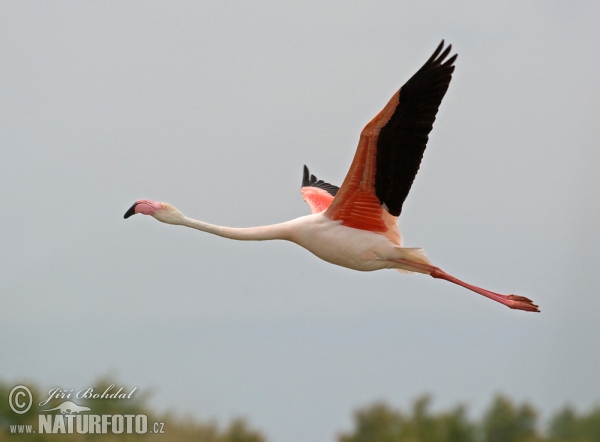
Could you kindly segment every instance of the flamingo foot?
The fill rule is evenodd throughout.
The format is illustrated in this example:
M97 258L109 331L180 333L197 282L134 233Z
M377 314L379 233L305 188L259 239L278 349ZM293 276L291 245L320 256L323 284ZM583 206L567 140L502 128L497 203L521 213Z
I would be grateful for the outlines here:
M511 294L506 296L506 301L505 305L512 309L522 310L527 311L536 312L540 312L538 305L533 304L533 301L526 297Z

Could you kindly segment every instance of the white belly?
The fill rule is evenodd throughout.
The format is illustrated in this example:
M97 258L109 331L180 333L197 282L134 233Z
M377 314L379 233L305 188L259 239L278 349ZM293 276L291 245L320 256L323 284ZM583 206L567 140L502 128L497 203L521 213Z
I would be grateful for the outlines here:
M393 263L387 260L395 255L396 245L383 236L372 232L343 226L339 221L333 221L320 213L303 217L292 221L294 225L293 241L327 262L360 271L370 271L394 267Z

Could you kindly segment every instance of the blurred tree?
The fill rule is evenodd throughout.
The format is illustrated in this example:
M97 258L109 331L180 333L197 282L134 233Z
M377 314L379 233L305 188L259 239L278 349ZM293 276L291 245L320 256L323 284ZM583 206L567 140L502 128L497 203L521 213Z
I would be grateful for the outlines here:
M501 395L497 395L483 418L482 426L483 438L484 442L533 442L542 440L536 429L537 414L533 407L526 403L516 407L509 399Z
M399 412L392 410L385 403L376 403L365 409L361 409L355 412L354 419L356 428L352 434L342 435L339 438L339 442L393 442L400 441L400 435L405 424L405 417Z
M574 441L581 440L577 438L578 429L578 419L575 414L575 411L569 406L567 406L554 415L549 424L549 432L552 441Z
M476 440L475 436L476 432L476 426L467 419L465 406L458 406L453 410L440 416L440 430L439 441L466 442L471 442Z
M553 416L549 425L549 441L554 442L593 442L600 441L600 408L598 405L588 413L578 416L573 408L569 406L566 406Z
M246 422L242 419L239 418L232 421L228 427L219 438L219 442L265 442L266 440L264 436L257 432L249 429Z
M474 442L475 427L467 420L464 406L459 406L448 412L437 414L430 414L429 407L431 400L429 396L421 396L414 401L411 414L407 416L400 411L393 410L388 406L382 403L377 403L365 409L360 410L355 413L355 431L351 434L347 434L339 436L339 442Z
M354 412L354 430L338 437L338 442L600 442L600 405L586 413L578 414L571 406L566 406L554 415L549 422L547 436L542 436L537 429L537 413L533 407L526 403L517 406L502 394L495 397L479 423L468 420L465 406L457 406L448 411L434 412L430 410L431 398L426 395L415 400L409 413L393 409L382 401ZM69 441L74 442L100 441L105 442L154 442L160 440L172 442L267 442L264 434L249 427L245 419L234 419L224 429L213 421L201 421L191 418L178 418L170 413L160 414L150 410L148 392L135 391L129 399L75 399L76 404L92 408L88 414L101 415L146 415L148 419L148 432L144 434L54 434L34 433L38 428L40 410L54 408L67 399L54 399L42 407L37 406L40 400L49 396L32 382L19 383L29 387L34 398L31 409L23 414L17 414L10 408L8 397L15 384L0 382L0 441L43 442ZM96 394L116 394L122 385L106 375L90 385ZM161 423L164 434L151 434L155 422ZM129 394L133 389L124 386L122 393ZM52 415L57 416L60 411L52 411ZM28 425L33 432L24 431Z

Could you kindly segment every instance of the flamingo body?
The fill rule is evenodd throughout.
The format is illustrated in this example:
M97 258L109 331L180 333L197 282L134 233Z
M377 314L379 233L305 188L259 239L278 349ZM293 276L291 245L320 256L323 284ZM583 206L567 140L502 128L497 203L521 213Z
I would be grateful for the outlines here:
M367 230L344 226L341 221L331 219L322 212L298 218L289 222L290 234L289 240L301 246L320 258L327 262L360 271L372 271L391 268L403 269L407 270L403 265L393 261L395 259L408 259L413 257L411 251L416 249L404 249L395 244L384 235Z
M361 133L353 161L341 187L319 180L304 167L301 193L311 210L312 214L279 224L245 228L224 227L188 218L172 205L149 200L138 200L125 214L125 219L137 213L149 215L164 223L182 225L234 240L286 240L296 243L327 262L359 271L391 269L407 273L421 273L459 285L511 308L527 311L540 311L530 299L521 296L499 294L467 283L445 272L431 263L421 248L402 248L402 238L397 222L406 198L418 171L439 106L448 88L457 55L448 58L452 46L444 48L443 40L431 57L393 96L381 112L367 124Z

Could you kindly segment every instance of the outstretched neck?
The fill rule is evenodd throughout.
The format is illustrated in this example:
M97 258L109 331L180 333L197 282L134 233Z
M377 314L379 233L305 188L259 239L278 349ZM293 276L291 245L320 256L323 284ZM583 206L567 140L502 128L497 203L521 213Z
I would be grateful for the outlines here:
M226 238L237 240L253 240L257 241L268 240L290 240L292 231L291 226L287 223L283 223L271 225L245 228L239 228L220 226L185 217L181 225L185 226Z

